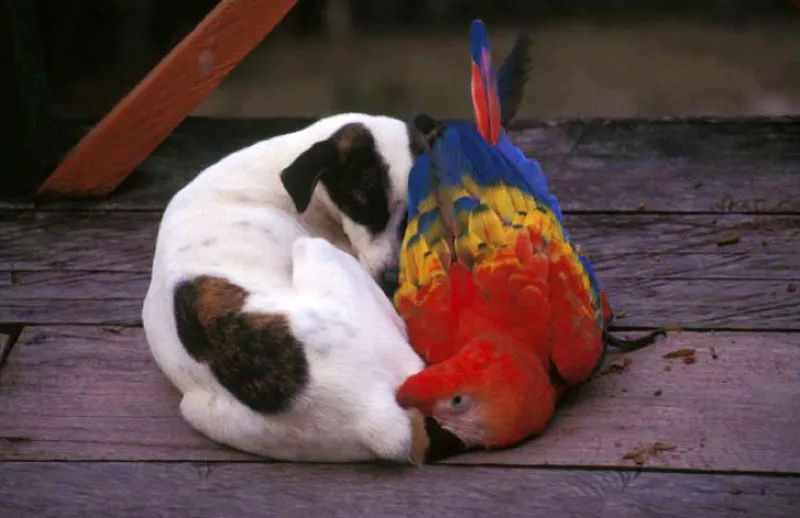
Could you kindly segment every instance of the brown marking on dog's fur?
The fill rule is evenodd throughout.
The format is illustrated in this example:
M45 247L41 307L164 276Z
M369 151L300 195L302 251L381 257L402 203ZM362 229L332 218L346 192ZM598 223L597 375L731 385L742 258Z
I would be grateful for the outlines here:
M362 146L373 146L373 138L371 132L362 123L351 123L344 126L333 135L334 140L341 156L346 157L349 152Z
M208 365L220 384L243 403L255 411L265 413L276 413L287 410L308 382L308 364L302 344L296 340L285 315L242 312L249 292L222 277L200 276L177 285L174 295L174 308L178 335L188 353L197 361Z
M204 277L197 277L193 283L197 288L195 302L196 310L200 325L207 328L215 318L223 314L239 312L243 308L247 294L246 290L229 282L227 279L219 277Z

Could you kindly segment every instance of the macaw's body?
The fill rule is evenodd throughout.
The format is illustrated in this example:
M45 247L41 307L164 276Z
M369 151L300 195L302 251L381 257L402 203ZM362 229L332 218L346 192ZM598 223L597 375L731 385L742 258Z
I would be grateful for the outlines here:
M601 363L612 313L588 260L577 252L563 223L561 209L536 161L527 158L508 138L483 24L477 20L472 27L473 95L477 124L451 121L442 124L432 148L419 157L410 175L408 226L402 244L399 281L394 303L406 321L412 345L429 366L405 381L396 394L400 405L417 408L469 447L500 448L510 446L542 431L554 414L556 402L568 386L586 381ZM653 341L651 335L633 345L640 346Z

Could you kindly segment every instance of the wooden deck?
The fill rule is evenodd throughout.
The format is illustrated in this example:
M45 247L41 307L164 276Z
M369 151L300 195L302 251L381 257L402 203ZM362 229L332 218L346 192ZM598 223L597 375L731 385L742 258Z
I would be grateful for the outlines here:
M514 135L518 143L541 161L566 212L570 230L590 255L621 318L618 325L639 330L667 324L676 330L650 348L622 357L613 355L598 377L569 395L546 434L517 448L495 453L472 453L418 469L392 466L271 463L215 444L192 431L178 416L178 396L151 360L139 319L159 217L170 196L204 166L243 144L306 124L306 121L188 119L108 200L86 203L0 201L0 451L0 513L1 517L224 516L373 516L377 517L606 516L796 517L800 501L800 118L743 120L569 121L521 124ZM66 149L89 127L70 125L58 129ZM682 347L695 351L690 356L666 357Z

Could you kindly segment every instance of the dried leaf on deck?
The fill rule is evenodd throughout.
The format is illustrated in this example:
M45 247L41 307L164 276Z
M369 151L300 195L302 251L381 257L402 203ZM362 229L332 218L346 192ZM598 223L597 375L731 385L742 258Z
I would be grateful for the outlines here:
M632 359L628 357L625 357L613 363L606 368L602 370L599 374L601 376L609 374L620 374L628 371L632 363Z
M651 444L634 448L623 455L622 460L632 460L639 465L644 464L650 457L658 457L661 452L676 450L677 446L668 444L661 442L656 442Z
M736 233L732 233L718 238L714 242L719 246L726 246L736 244L740 241L740 235Z
M694 348L681 348L676 350L669 352L663 355L663 358L668 359L691 357L695 355L696 351Z

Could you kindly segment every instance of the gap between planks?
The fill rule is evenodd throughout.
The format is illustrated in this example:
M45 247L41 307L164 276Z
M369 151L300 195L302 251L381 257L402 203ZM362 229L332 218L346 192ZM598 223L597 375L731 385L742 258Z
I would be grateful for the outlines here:
M636 467L635 460L622 458L636 448L660 442L675 448L641 460L646 468L707 471L800 474L800 447L795 428L800 419L800 334L717 333L713 334L675 333L648 348L626 356L633 361L619 373L604 372L613 363L622 365L623 358L612 354L598 377L576 389L564 401L549 429L541 436L514 449L488 453L474 452L444 461L449 464L539 466L577 466L589 468ZM257 459L253 456L215 444L192 430L178 413L179 395L154 364L141 329L85 327L31 327L24 330L0 378L0 460L106 460L213 461ZM684 347L695 348L696 363L686 365L682 359L663 359L664 353Z

